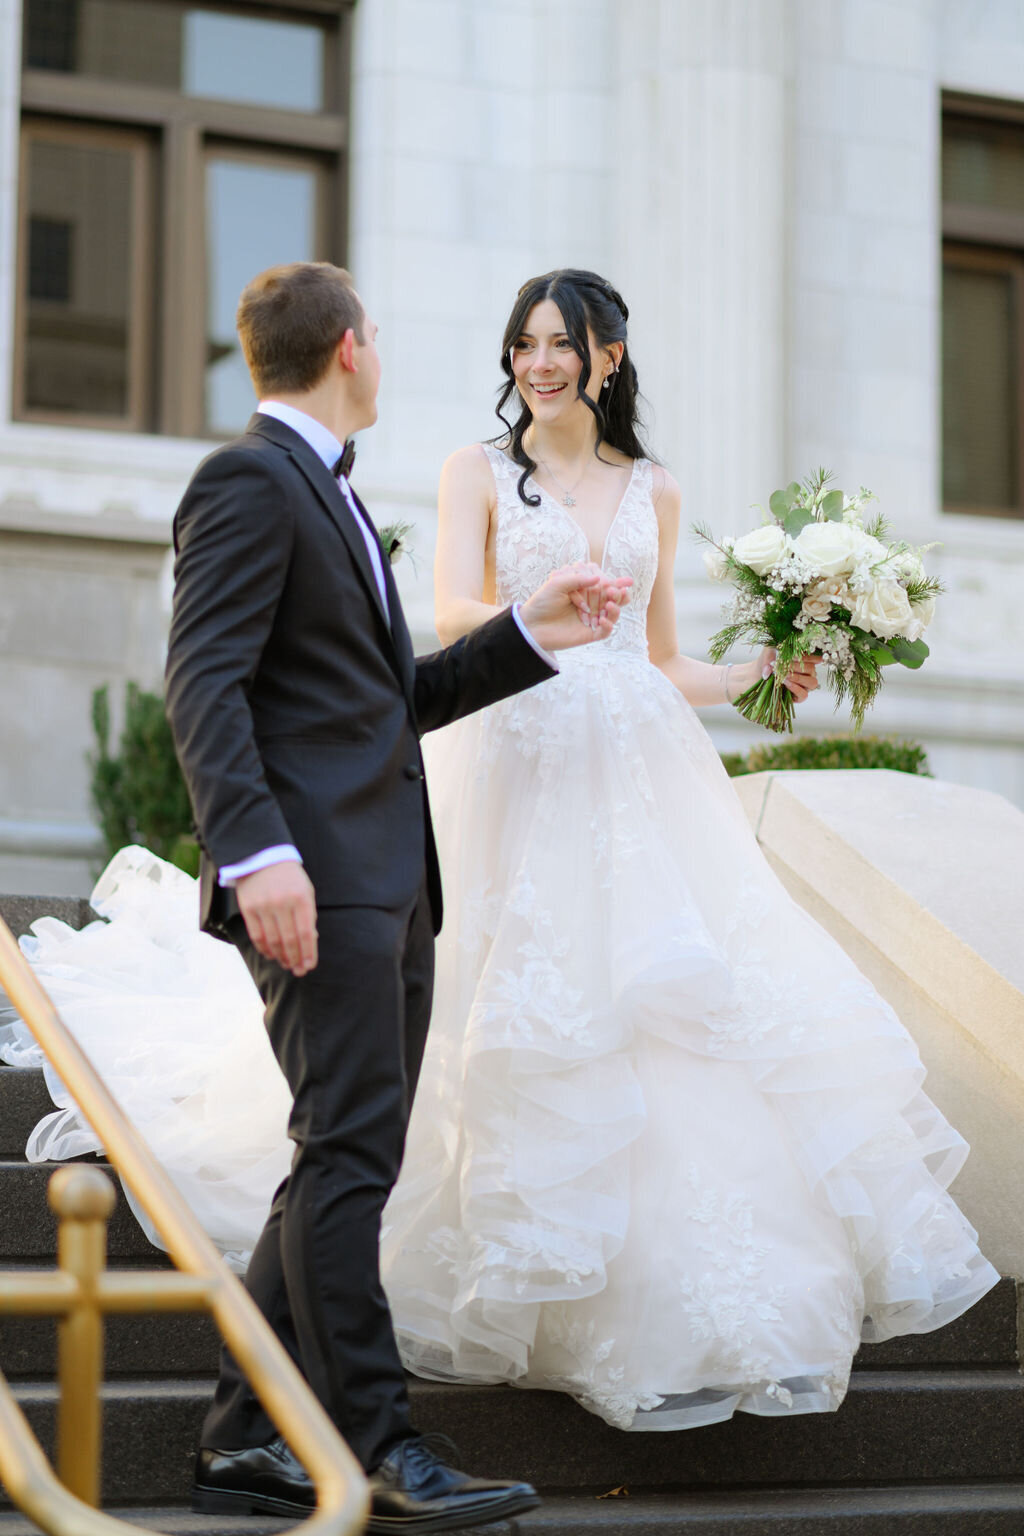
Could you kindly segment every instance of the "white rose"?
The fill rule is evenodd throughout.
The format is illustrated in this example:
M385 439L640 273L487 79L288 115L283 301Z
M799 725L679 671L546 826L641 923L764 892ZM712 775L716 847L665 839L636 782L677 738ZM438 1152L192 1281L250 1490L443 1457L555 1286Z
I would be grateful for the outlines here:
M853 528L853 538L855 557L858 564L873 566L877 565L888 558L888 547L873 536L868 534L861 528Z
M846 581L839 577L829 577L819 580L809 591L810 595L817 597L827 597L833 606L841 606L851 609L854 601Z
M920 622L922 629L926 629L933 621L936 603L936 596L932 593L918 601L911 604L913 617Z
M808 596L803 599L799 617L806 623L823 621L829 617L832 605L825 599Z
M907 639L913 641L921 638L933 619L935 608L935 597L931 594L920 601L911 603L911 619L904 632Z
M712 545L706 545L703 551L703 562L708 576L714 581L722 581L726 579L729 573L729 566L724 551Z
M782 558L787 548L786 534L777 524L768 523L744 535L737 540L733 548L734 557L741 563L748 565L757 575L762 575Z
M886 640L905 632L912 619L912 611L905 589L896 581L884 579L877 582L866 592L857 595L851 615L851 624L873 634L880 639Z
M819 580L812 585L805 594L801 609L801 616L808 621L822 621L828 619L834 606L852 608L854 601L845 582L840 577L831 577Z
M800 532L794 542L795 551L806 564L826 577L851 573L857 561L858 544L863 541L857 537L858 531L849 524L827 521L809 523Z

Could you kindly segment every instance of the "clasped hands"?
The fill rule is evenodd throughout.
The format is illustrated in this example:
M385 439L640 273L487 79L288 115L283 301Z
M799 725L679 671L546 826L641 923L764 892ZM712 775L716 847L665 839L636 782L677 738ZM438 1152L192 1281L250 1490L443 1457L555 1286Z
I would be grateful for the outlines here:
M579 562L554 571L529 599L520 604L519 617L541 649L552 651L572 648L606 638L610 635L623 607L628 603L632 577L610 577L594 562Z

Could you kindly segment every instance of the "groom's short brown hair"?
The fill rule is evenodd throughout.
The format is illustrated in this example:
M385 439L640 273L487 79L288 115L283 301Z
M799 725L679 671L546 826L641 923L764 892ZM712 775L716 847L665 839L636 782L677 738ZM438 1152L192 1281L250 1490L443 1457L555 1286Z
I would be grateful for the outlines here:
M235 319L243 353L258 397L263 400L277 393L301 393L316 386L326 374L331 358L347 330L352 329L358 342L363 343L364 312L348 271L327 262L301 262L271 267L254 278L243 290Z

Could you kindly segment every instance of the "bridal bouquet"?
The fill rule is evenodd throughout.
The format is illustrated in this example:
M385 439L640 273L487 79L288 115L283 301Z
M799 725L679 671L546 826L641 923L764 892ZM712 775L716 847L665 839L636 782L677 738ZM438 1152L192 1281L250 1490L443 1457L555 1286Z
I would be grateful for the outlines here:
M829 668L828 683L838 708L848 698L854 723L859 728L883 681L882 669L893 662L916 670L930 654L923 635L931 621L941 582L925 573L922 557L928 550L889 540L887 523L881 515L865 516L865 505L874 499L864 488L853 498L830 486L832 475L822 469L800 485L796 482L772 494L764 524L740 537L716 540L705 526L694 528L706 545L704 559L709 575L736 588L726 624L710 640L710 656L719 662L738 641L775 647L778 653L770 676L758 680L734 702L743 717L777 732L793 730L794 698L783 682L793 665L808 654L820 654Z

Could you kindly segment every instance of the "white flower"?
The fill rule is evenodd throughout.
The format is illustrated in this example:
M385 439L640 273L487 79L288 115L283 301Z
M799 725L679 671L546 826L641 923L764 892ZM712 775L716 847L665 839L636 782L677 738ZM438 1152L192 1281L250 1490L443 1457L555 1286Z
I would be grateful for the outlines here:
M903 633L908 640L914 641L921 638L933 619L935 610L935 594L929 594L925 598L910 604L911 614L911 619Z
M391 566L395 566L405 553L409 552L412 559L412 545L410 536L414 530L414 524L400 521L392 524L383 525L379 530L379 538Z
M729 576L729 567L724 550L712 545L706 545L703 551L703 561L708 576L715 581L723 581Z
M841 606L851 610L855 601L850 593L845 581L839 576L819 579L807 591L803 600L800 617L806 622L823 621L828 619L834 606Z
M762 575L782 558L788 547L788 541L784 532L777 524L768 523L738 538L732 550L736 560L747 565L758 575Z
M805 564L825 577L850 574L857 563L859 549L865 538L852 524L827 521L809 523L800 532L794 542L795 552Z
M861 528L854 527L853 531L854 539L854 547L857 563L861 565L874 566L888 559L889 555L889 548L873 536L868 534Z
M898 575L911 580L921 580L925 574L923 563L918 552L914 549L908 548L897 553L892 559L892 563Z
M831 610L831 600L821 595L816 595L808 592L803 601L800 612L800 618L808 622L825 620L829 617Z
M911 604L913 616L920 622L923 628L927 628L934 618L936 598L934 593L929 593L927 596Z
M912 610L905 590L896 580L884 579L874 583L870 590L857 595L851 615L851 621L854 626L871 633L883 641L905 633L912 619Z

